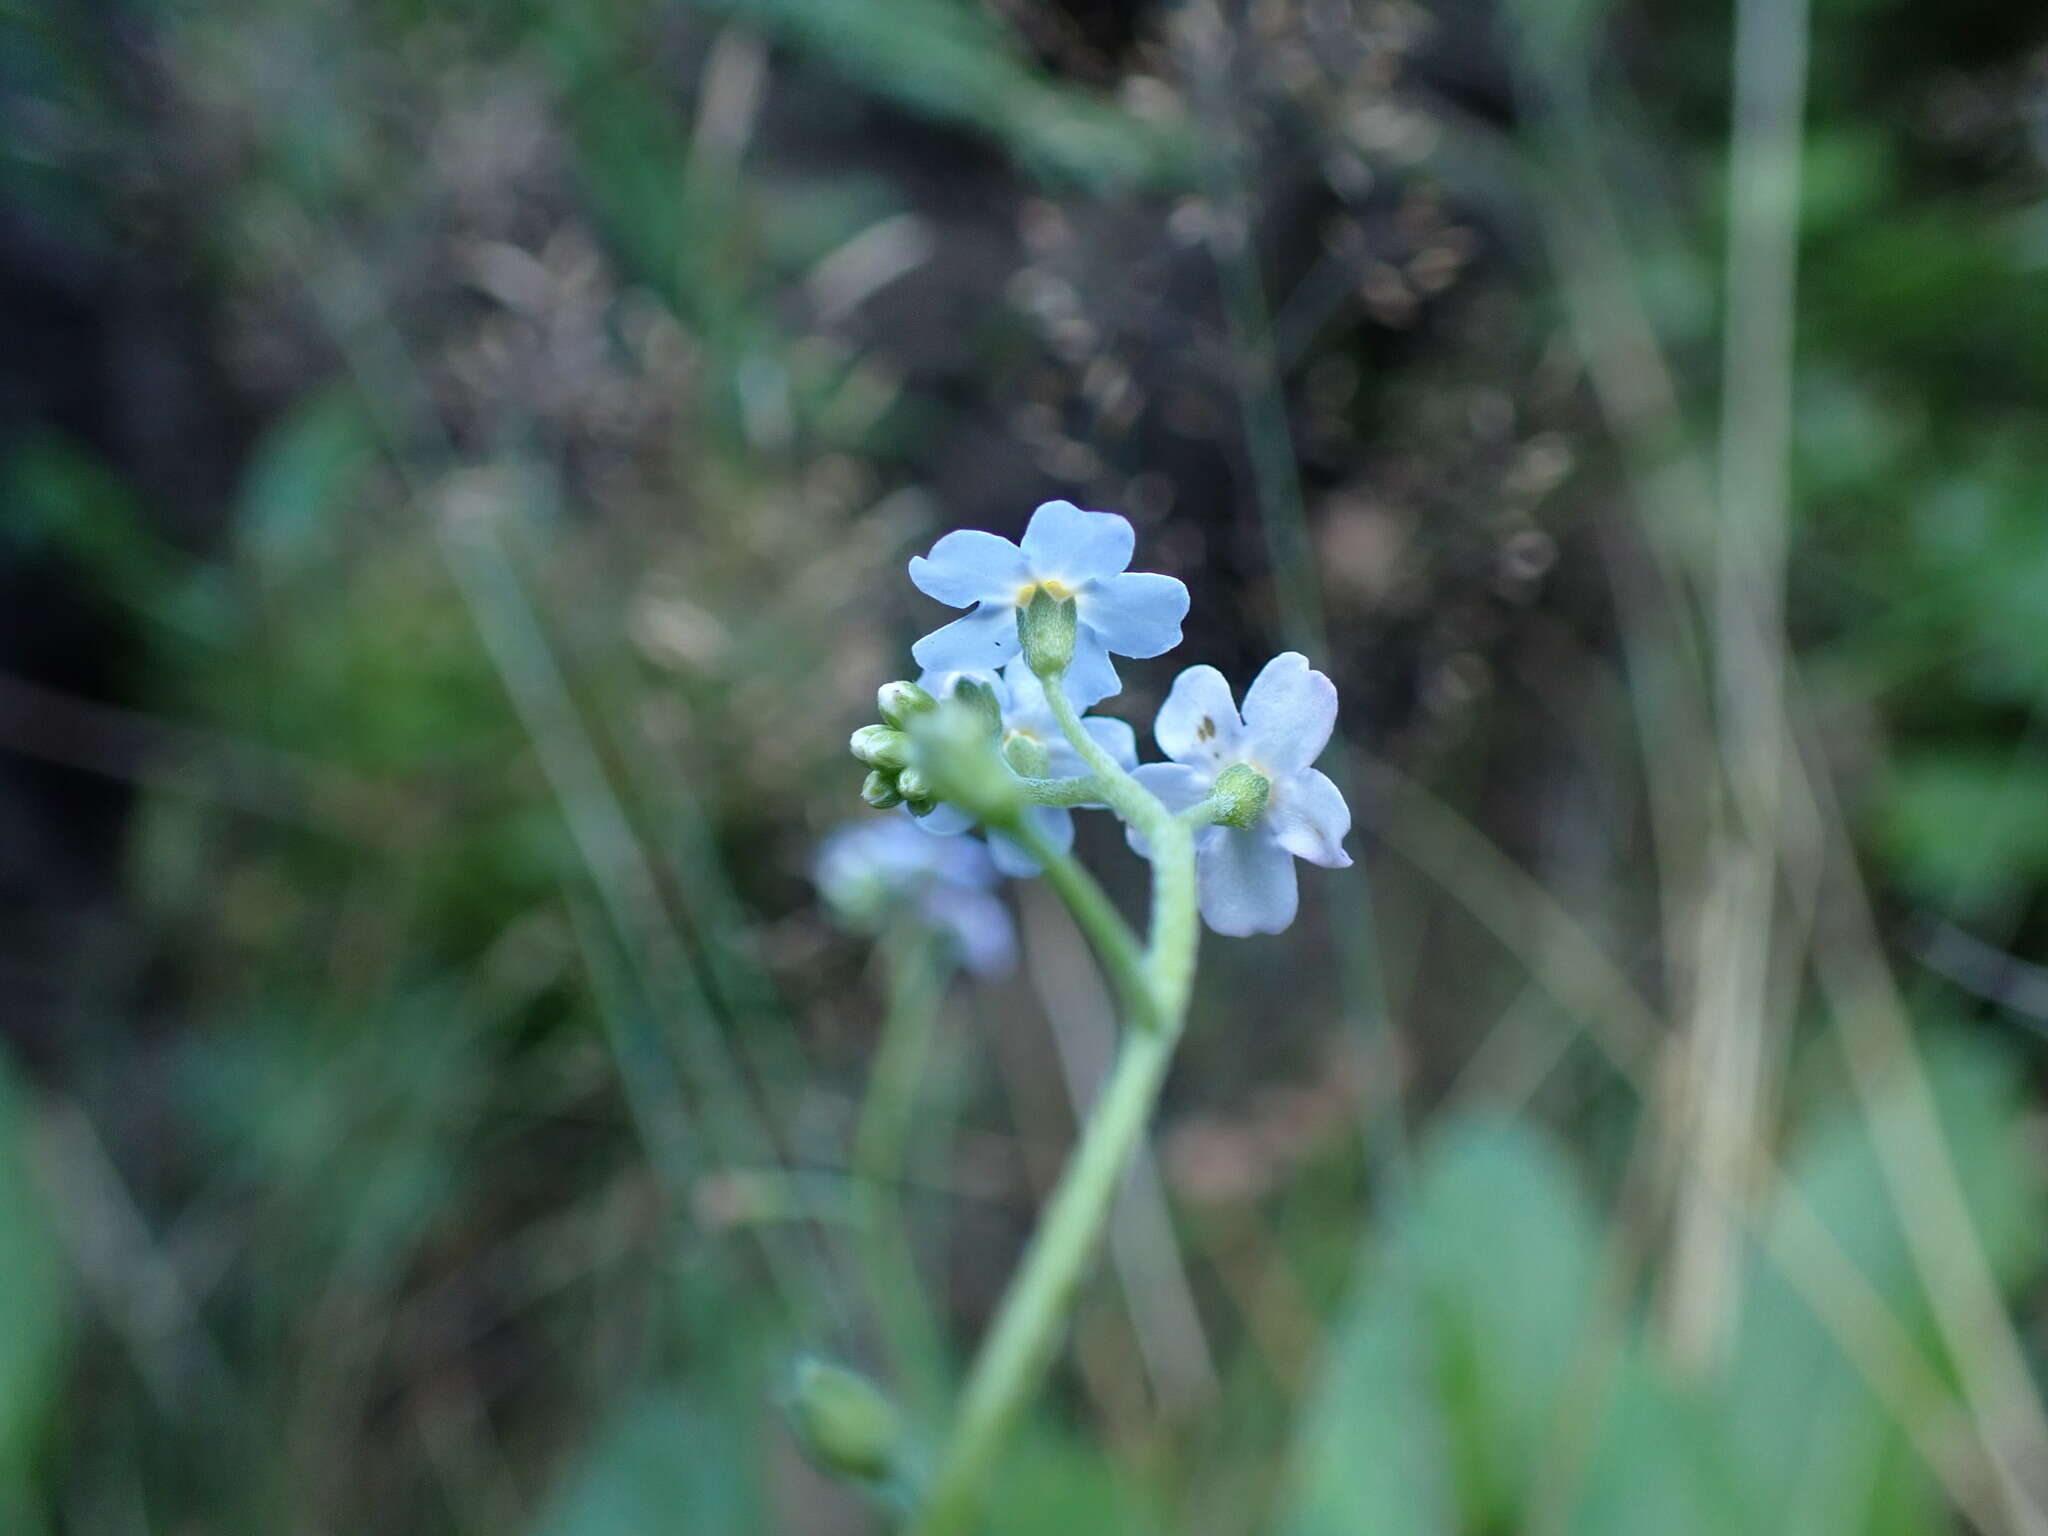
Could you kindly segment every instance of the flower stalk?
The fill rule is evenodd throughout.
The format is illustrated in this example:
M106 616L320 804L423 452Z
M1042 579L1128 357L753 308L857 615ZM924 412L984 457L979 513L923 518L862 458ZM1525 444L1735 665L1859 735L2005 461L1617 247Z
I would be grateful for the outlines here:
M1012 1428L1048 1370L1081 1282L1103 1235L1121 1180L1146 1131L1183 1028L1199 940L1192 825L1172 812L1117 764L1084 728L1055 671L1047 677L1046 698L1067 740L1093 772L1099 796L1150 842L1153 869L1151 941L1140 958L1126 924L1072 859L1047 847L1032 848L1116 981L1130 1016L1114 1071L1066 1167L973 1366L912 1532L917 1536L956 1536L969 1529L990 1473Z
M976 529L954 530L908 566L914 585L964 614L912 645L920 678L886 683L876 696L880 721L855 731L850 748L866 770L861 796L885 817L836 833L819 861L820 890L855 923L887 907L943 934L965 964L986 976L1015 954L1006 915L985 890L990 874L1045 878L1073 915L1116 989L1125 1025L1116 1062L970 1368L929 1473L895 1464L888 1486L909 1510L912 1536L959 1536L973 1525L1008 1436L1041 1385L1170 1068L1190 1004L1201 928L1232 936L1282 932L1297 914L1296 861L1343 868L1350 812L1335 784L1312 767L1336 724L1336 687L1298 652L1274 657L1238 702L1220 672L1199 664L1180 673L1154 720L1153 738L1169 760L1143 764L1129 723L1085 711L1122 688L1111 657L1159 657L1179 644L1189 594L1172 576L1129 571L1135 536L1126 519L1051 501L1035 511L1019 544ZM886 1192L890 1169L898 1168L924 1023L899 997L876 1062L874 1089L860 1139L870 1279L899 1376L931 1402L929 1324L900 1309L917 1294L907 1241ZM1072 853L1075 811L1106 806L1152 871L1150 920L1143 941Z

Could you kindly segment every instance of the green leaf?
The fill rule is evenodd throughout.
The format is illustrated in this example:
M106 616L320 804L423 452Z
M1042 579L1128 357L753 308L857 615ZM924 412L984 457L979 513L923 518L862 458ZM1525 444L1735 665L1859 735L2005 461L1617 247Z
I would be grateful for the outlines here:
M760 1498L758 1447L749 1428L730 1413L712 1413L678 1392L650 1392L621 1409L593 1443L535 1529L535 1536L673 1536L680 1532L766 1530Z
M1582 1483L1569 1489L1574 1501L1573 1536L1636 1536L1647 1527L1645 1512L1655 1510L1654 1529L1660 1536L1734 1536L1771 1527L1751 1519L1739 1490L1719 1402L1683 1394L1641 1347L1625 1356L1613 1380L1603 1383L1604 1404L1597 1448Z
M1406 1280L1389 1266L1370 1278L1348 1308L1338 1329L1319 1392L1297 1433L1286 1511L1279 1528L1290 1536L1341 1536L1369 1532L1376 1536L1432 1536L1451 1529L1450 1446L1440 1403L1430 1378L1427 1346L1415 1324L1415 1305Z
M25 1102L4 1060L0 1060L0 1509L13 1483L18 1485L53 1412L62 1385L70 1323L64 1267L40 1189L29 1164L25 1143Z
M1583 1193L1551 1143L1512 1123L1479 1121L1453 1127L1431 1150L1417 1186L1411 1240L1421 1291L1434 1326L1439 1390L1450 1408L1462 1500L1469 1512L1504 1520L1516 1511L1550 1442L1557 1405L1584 1337L1598 1289L1598 1226Z
M1187 125L1177 120L1157 122L1125 111L1111 100L1047 79L1028 62L1016 37L980 8L941 0L872 0L862 5L836 0L706 0L707 8L761 26L826 62L860 87L930 119L972 126L1002 143L1030 172L1095 190L1186 181L1193 171Z
M981 1529L984 1536L1036 1536L1049 1532L1116 1532L1123 1536L1139 1536L1160 1530L1159 1522L1146 1511L1138 1494L1103 1449L1040 1422L1021 1434L1006 1453Z
M270 576L285 576L307 569L328 553L339 501L370 454L374 441L371 424L353 388L335 387L309 397L275 424L257 446L239 496L238 534L242 549Z
M1860 1378L1802 1295L1760 1253L1750 1259L1727 1397L1729 1432L1762 1527L1807 1536L1889 1536L1945 1529L1937 1493L1905 1435ZM2043 1185L2026 1147L2020 1082L2012 1064L1976 1040L1938 1036L1926 1050L1926 1067L1941 1121L1975 1227L1993 1268L2010 1286L2039 1268L2044 1227ZM1831 1106L1799 1139L1787 1164L1787 1179L1871 1285L1934 1359L1942 1356L1930 1309L1864 1118L1854 1103ZM1765 1219L1782 1230L1789 1224L1782 1204Z
M2048 802L2048 768L2003 752L1963 752L1918 753L1901 759L1880 812L1880 830L1888 848L1908 879L1931 896L1967 910L2048 874L2048 820L2039 809Z
M1597 1287L1597 1230L1591 1209L1568 1168L1546 1140L1508 1121L1476 1120L1450 1126L1424 1152L1408 1217L1342 1321L1321 1392L1300 1430L1284 1528L1297 1536L1429 1532L1513 1521L1550 1447L1557 1410L1592 1316Z

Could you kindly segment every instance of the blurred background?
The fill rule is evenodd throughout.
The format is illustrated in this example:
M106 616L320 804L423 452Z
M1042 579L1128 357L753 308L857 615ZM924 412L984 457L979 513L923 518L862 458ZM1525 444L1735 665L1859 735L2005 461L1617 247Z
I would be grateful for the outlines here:
M1906 1533L2048 1529L2042 1098L2048 975L2048 19L2028 4L1654 0L625 0L434 7L414 0L10 1L0 19L0 1529L43 1534L870 1532L887 1519L807 1465L776 1408L791 1362L818 1353L892 1381L859 1248L850 1147L889 987L871 937L834 926L807 878L820 837L861 810L845 740L942 612L908 587L903 562L954 526L1016 534L1041 499L1122 512L1194 599L1185 645L1104 706L1146 730L1177 667L1206 660L1237 682L1290 646L1338 679L1356 869L1305 872L1303 917L1277 939L1211 940L1154 1143L990 1511L992 1532ZM1082 942L1045 889L1010 885L1019 969L942 993L893 1197L955 1364L978 1339L1112 1047L1114 1020ZM1143 871L1100 817L1081 850L1133 911Z

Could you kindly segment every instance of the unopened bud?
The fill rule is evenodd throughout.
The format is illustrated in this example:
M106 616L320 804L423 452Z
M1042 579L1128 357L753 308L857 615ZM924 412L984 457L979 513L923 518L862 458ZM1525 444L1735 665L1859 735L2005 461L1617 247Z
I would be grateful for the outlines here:
M1048 776L1051 770L1051 759L1047 748L1034 736L1020 731L1011 733L1003 743L1003 757L1017 773L1028 777L1041 778Z
M896 1469L905 1443L902 1421L892 1401L868 1379L852 1371L810 1358L795 1366L783 1403L794 1433L805 1450L826 1472L864 1482L878 1482L889 1478Z
M898 775L882 769L876 769L869 772L862 786L861 793L862 799L870 806L879 810L890 809L902 803L905 798L901 792L898 781Z
M896 778L897 789L903 800L909 803L914 811L920 814L929 809L937 798L927 774L918 767L912 766L899 771Z
M1023 805L1021 786L998 752L995 735L987 729L982 711L956 693L955 700L919 722L914 739L915 767L943 799L962 808L977 820L1000 825L1008 822Z
M1236 763L1225 769L1215 780L1210 790L1210 800L1216 807L1216 823L1235 828L1248 828L1256 823L1267 807L1271 791L1269 780L1248 764Z
M902 769L910 762L910 742L904 732L881 725L867 725L854 732L850 739L850 750L857 759L874 767L890 770Z
M992 737L1001 731L1002 705L995 691L988 683L972 678L961 678L956 683L951 698L954 703L971 710L985 732Z
M935 701L927 691L913 682L899 680L884 684L878 691L877 700L878 710L883 722L900 730L916 715L927 712L935 707Z
M1042 585L1034 593L1029 603L1018 610L1018 630L1023 654L1031 670L1043 680L1063 674L1072 660L1077 628L1076 606L1072 598L1057 598Z

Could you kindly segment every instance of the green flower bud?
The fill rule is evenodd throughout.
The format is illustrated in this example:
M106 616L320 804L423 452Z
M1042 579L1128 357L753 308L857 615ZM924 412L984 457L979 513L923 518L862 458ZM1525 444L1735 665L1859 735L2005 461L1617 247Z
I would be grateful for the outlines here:
M890 770L902 769L910 762L910 742L904 732L881 725L867 725L854 732L850 740L850 750L857 759L874 767Z
M1042 585L1034 593L1029 603L1018 610L1018 630L1023 653L1031 670L1041 678L1053 678L1064 672L1072 660L1077 626L1076 606L1071 598L1056 597Z
M992 736L1000 734L1002 709L994 690L987 684L971 678L965 678L957 681L952 697L952 701L973 711L986 733Z
M902 803L905 798L900 789L897 774L881 769L876 769L869 772L862 786L861 795L866 804L878 810L886 810Z
M999 825L1009 822L1023 806L1021 786L998 752L996 740L979 708L956 695L956 699L918 722L913 739L915 767L941 798L962 808L978 820Z
M1028 777L1041 778L1048 776L1051 770L1051 757L1045 745L1034 736L1024 732L1013 732L1003 742L1003 757L1017 773Z
M886 683L878 690L877 701L879 714L885 724L900 729L904 728L914 716L927 712L935 707L935 701L928 692L913 682L899 680Z
M1248 828L1256 823L1267 807L1271 791L1269 780L1249 764L1237 763L1225 769L1211 786L1210 799L1217 808L1215 820L1219 824L1236 828Z
M913 811L922 814L930 809L938 798L926 773L915 765L903 769L896 775L896 788L902 799L910 804Z
M797 1440L818 1465L831 1474L863 1482L882 1482L894 1473L905 1446L902 1419L888 1397L867 1378L844 1368L809 1358L796 1364L782 1404Z

